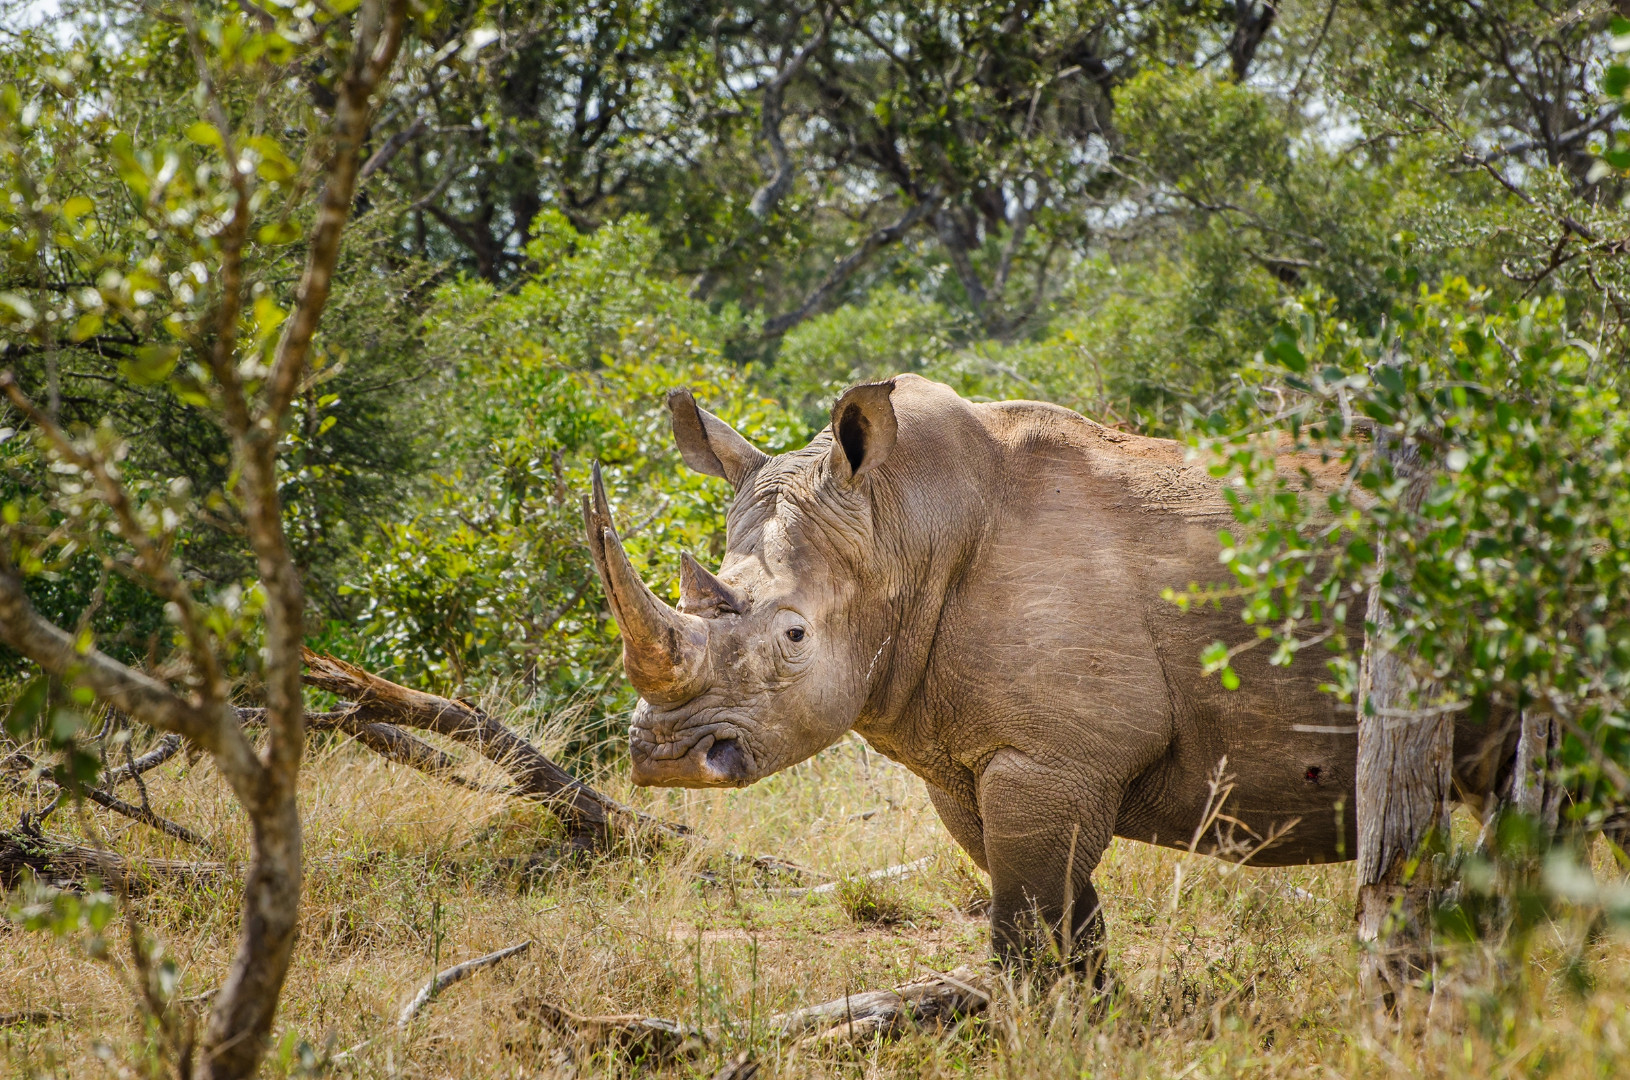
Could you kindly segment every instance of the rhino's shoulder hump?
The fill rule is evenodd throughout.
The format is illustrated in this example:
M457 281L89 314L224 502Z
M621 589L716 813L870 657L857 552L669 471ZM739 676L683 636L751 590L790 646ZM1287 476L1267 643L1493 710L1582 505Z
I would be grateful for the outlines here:
M1175 513L1185 517L1208 517L1230 513L1221 495L1221 483L1210 474L1203 461L1188 459L1187 448L1172 440L1137 435L1107 427L1061 406L1034 401L1005 401L976 406L992 435L1015 452L1077 459L1080 467L1124 490L1129 504L1143 510Z

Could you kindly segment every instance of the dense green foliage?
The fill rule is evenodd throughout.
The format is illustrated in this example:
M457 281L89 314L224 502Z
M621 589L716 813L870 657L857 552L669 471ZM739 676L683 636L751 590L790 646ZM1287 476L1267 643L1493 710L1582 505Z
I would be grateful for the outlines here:
M1283 649L1366 587L1387 536L1413 537L1385 569L1398 628L1455 695L1551 700L1578 723L1577 761L1621 760L1621 651L1620 507L1625 273L1626 76L1607 3L1133 3L1116 0L773 7L744 2L575 4L491 0L424 8L378 122L334 294L282 458L288 533L309 586L314 643L447 691L502 681L586 709L585 740L611 729L628 698L614 672L615 636L579 540L578 500L590 462L602 460L637 562L671 587L679 551L717 552L724 485L683 470L669 444L661 393L680 382L770 450L799 445L846 382L911 369L977 397L1046 397L1131 430L1202 438L1231 451L1244 476L1233 565L1251 618ZM71 429L100 428L194 584L230 622L254 610L254 567L243 557L226 459L195 360L211 305L209 200L224 198L217 146L190 93L198 75L182 23L154 7L66 2L57 26L29 28L27 4L0 15L0 363ZM121 547L68 524L78 512L16 416L0 415L0 500L46 558L28 567L40 608L126 658L168 661L164 607L120 576ZM303 223L313 211L306 133L332 96L316 63L299 79L222 86L223 100L257 135L242 152L263 186L258 220ZM1252 432L1281 427L1351 462L1355 484L1346 502L1317 506L1266 470ZM301 257L295 229L273 223L252 237L245 269L261 291L243 330L272 343ZM1420 509L1411 509L1353 422L1403 426L1442 472ZM221 55L282 48L247 4L200 3L194 10ZM26 666L0 655L5 680Z

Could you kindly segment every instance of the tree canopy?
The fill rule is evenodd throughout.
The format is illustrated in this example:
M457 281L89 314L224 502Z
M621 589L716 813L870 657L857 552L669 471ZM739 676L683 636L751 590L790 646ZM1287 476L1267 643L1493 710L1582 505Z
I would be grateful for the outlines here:
M1307 508L1239 449L1241 537L1231 553L1259 625L1288 650L1303 620L1331 618L1387 530L1418 529L1423 548L1392 568L1403 629L1460 666L1470 695L1586 694L1596 742L1578 753L1618 762L1618 641L1619 579L1598 556L1618 547L1617 447L1625 326L1626 31L1609 4L1077 0L948 4L562 3L498 0L416 6L392 85L375 112L327 309L277 437L281 510L315 642L444 691L504 679L606 718L625 705L600 595L577 539L576 496L596 458L639 524L630 544L658 580L676 573L679 550L718 542L719 492L680 469L664 432L659 393L681 381L770 449L798 445L846 382L910 369L977 397L1045 397L1127 429L1243 447L1239 434L1280 426L1347 454L1383 428L1418 441L1446 471L1414 521L1391 518L1388 482L1354 466L1370 501ZM200 2L185 16L151 5L69 0L45 23L30 4L8 4L0 37L0 363L55 423L110 450L128 487L232 642L233 692L256 698L259 578L209 359L224 288L213 276L222 243L241 244L239 335L266 356L285 336L318 207L317 131L335 106L341 55L305 54L302 6ZM126 573L136 554L60 474L55 453L10 413L0 431L0 489L11 552L39 609L125 661L163 666L180 647L175 613ZM230 150L253 177L253 232L234 239L223 130L246 133ZM201 114L198 88L211 63L231 71ZM27 679L29 664L0 649L0 678ZM287 77L250 78L254 64L282 65ZM1514 610L1496 643L1487 617ZM1554 551L1532 537L1573 529ZM608 729L585 720L584 746Z

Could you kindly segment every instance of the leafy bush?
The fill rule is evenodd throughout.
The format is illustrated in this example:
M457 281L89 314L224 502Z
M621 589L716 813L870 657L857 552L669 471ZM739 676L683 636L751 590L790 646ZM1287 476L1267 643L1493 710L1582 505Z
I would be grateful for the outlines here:
M463 280L442 288L426 320L425 341L432 358L447 367L447 405L436 471L425 497L397 520L383 520L348 591L364 600L354 648L367 665L449 689L473 679L512 679L562 700L587 695L610 709L631 699L613 663L619 653L584 541L580 502L592 463L600 460L620 530L638 567L657 591L676 580L681 550L719 555L728 487L685 469L672 445L664 393L681 384L769 451L788 449L808 439L801 421L751 388L747 374L723 361L717 349L732 320L687 299L679 286L650 272L656 235L638 219L627 219L585 238L558 216L545 216L528 251L539 271L513 291L500 293L484 282Z
M1375 585L1392 625L1384 630L1388 650L1411 656L1423 683L1439 685L1444 702L1539 709L1556 717L1565 735L1563 759L1573 778L1622 800L1626 778L1617 763L1630 755L1630 485L1630 418L1594 347L1572 335L1561 300L1534 300L1507 306L1456 278L1399 310L1383 332L1366 336L1336 318L1314 297L1301 305L1251 371L1232 416L1210 417L1205 445L1225 455L1214 471L1237 478L1228 494L1243 529L1223 541L1233 586L1192 591L1177 600L1236 598L1257 639L1232 650L1214 645L1207 661L1230 682L1229 657L1242 648L1268 644L1281 664L1311 640L1328 640L1341 651L1334 666L1338 688L1351 693L1359 645L1340 636L1347 612ZM1350 479L1335 491L1315 492L1308 472L1279 468L1281 451L1292 447L1341 461ZM1415 482L1380 447L1398 447L1420 455ZM1261 435L1283 432L1278 447Z

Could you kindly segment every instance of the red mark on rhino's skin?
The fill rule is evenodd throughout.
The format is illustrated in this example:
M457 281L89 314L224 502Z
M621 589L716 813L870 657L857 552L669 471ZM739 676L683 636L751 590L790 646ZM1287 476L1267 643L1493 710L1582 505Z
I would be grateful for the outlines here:
M1306 781L1316 784L1321 781L1322 773L1321 766L1313 765L1307 767L1304 777Z

